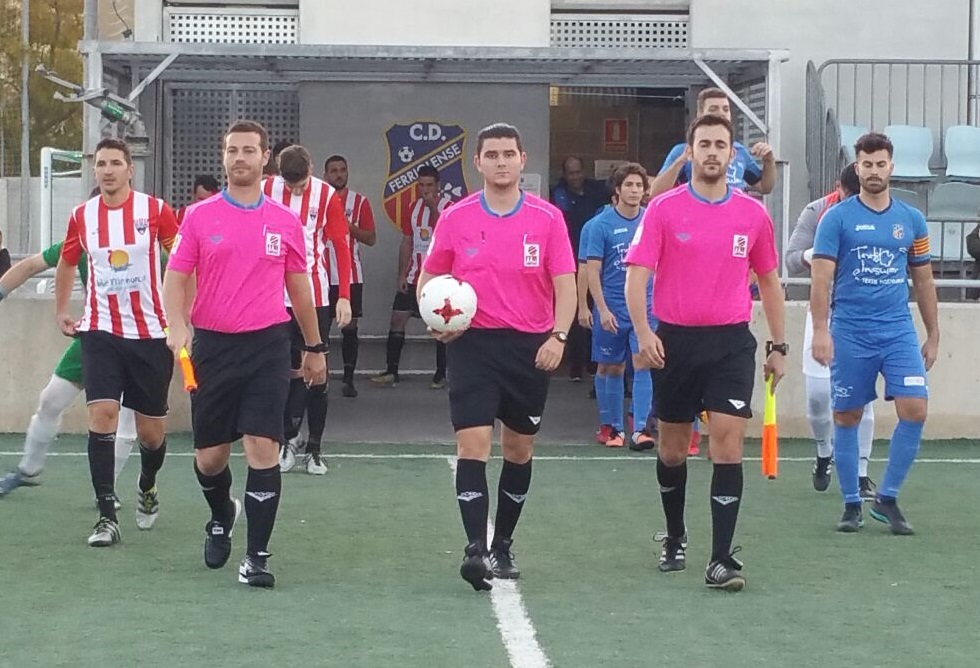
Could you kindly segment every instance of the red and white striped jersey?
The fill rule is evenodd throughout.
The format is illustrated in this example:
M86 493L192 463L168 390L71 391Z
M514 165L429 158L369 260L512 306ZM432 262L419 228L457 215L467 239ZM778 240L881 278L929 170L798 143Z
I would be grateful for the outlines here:
M177 223L173 212L164 201L134 190L121 206L110 208L99 195L73 209L61 256L70 265L77 266L83 250L87 252L88 272L87 295L84 316L76 328L80 331L103 331L127 339L164 339L167 323L163 307L162 292L160 246L169 252L177 232Z
M347 218L354 226L366 231L375 231L375 221L369 200L363 195L345 188L346 189L337 192L345 206L345 213ZM350 235L349 250L351 261L351 284L360 284L364 282L364 276L361 255L361 244L354 237ZM331 284L337 284L339 280L337 269L337 262L336 251L332 243L329 242L327 259Z
M438 219L432 221L432 213L420 197L410 204L407 217L402 221L402 231L405 236L412 237L412 253L407 278L408 283L414 284L420 275L423 262L428 250L432 235ZM437 211L441 214L452 201L448 198L442 198L437 206Z
M311 177L302 195L294 195L281 176L270 176L265 180L263 189L266 196L288 208L298 215L304 231L307 260L307 270L310 277L314 306L324 307L329 305L329 294L330 278L325 259L325 247L330 240L337 240L341 246L346 246L348 231L342 203L336 192L329 184L315 177ZM348 255L346 263L341 260L338 267L339 275L337 284L340 288L340 296L349 298L350 259ZM287 293L286 306L291 306Z

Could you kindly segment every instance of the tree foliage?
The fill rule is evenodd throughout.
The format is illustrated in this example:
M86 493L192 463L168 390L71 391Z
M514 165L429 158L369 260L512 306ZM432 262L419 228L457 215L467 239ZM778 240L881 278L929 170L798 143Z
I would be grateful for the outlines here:
M59 88L39 76L33 69L40 63L72 83L82 83L82 59L77 50L77 44L83 34L83 0L30 0L30 46L26 54L29 63L30 147L32 173L37 175L40 148L47 146L68 149L80 149L82 137L82 105L75 103L66 103L54 99L53 95ZM20 171L21 116L20 111L22 47L21 42L21 0L0 0L0 120L0 128L5 146L3 170L6 175L18 175Z

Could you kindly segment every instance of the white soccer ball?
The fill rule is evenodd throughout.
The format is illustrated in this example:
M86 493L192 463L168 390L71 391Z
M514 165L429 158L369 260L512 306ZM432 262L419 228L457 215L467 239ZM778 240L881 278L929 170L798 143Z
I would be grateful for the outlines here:
M419 300L419 309L422 319L432 330L440 332L458 332L468 328L477 310L477 296L471 285L448 274L434 277L423 286Z
M398 154L399 159L404 163L408 163L414 158L415 154L414 150L408 146L404 146L399 149Z

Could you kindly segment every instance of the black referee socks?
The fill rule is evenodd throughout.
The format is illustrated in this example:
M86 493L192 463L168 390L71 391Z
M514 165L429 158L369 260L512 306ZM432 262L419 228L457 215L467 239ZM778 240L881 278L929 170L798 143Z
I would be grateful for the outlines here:
M712 562L729 557L738 516L743 487L743 464L714 464L711 485L712 543Z
M668 535L673 538L681 538L686 531L684 518L685 508L687 473L687 464L686 460L678 466L668 467L658 456L656 465L657 475L666 522Z
M486 475L486 462L469 459L457 459L456 482L457 498L468 543L480 542L482 546L486 544L486 534L489 509L488 486Z
M497 508L495 524L495 543L502 538L512 538L527 496L530 484L532 471L532 462L530 458L525 464L518 464L504 459L498 486Z
M323 384L310 387L306 392L307 404L307 412L308 436L306 446L306 454L320 454L322 437L325 427L328 411L328 384Z
M203 494L211 510L213 520L218 522L227 527L233 522L233 510L229 511L232 507L230 493L232 482L232 474L227 464L224 469L215 475L207 475L201 472L195 460L194 470Z
M248 469L244 504L247 521L247 555L260 556L268 552L268 544L274 527L281 494L281 476L280 465L265 469Z

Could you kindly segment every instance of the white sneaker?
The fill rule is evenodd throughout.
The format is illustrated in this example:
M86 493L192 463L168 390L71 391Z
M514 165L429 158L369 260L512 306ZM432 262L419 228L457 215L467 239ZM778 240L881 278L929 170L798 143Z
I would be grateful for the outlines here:
M288 442L280 447L279 463L281 472L284 473L289 472L295 466L296 460L295 447L292 442Z
M151 530L158 516L159 510L159 504L156 486L144 493L137 487L137 507L135 519L137 528L141 530Z
M121 541L121 535L118 523L106 517L102 517L96 524L86 543L91 547L108 547Z
M326 463L323 459L320 454L307 455L306 467L307 473L311 475L325 475L328 471L328 467Z

